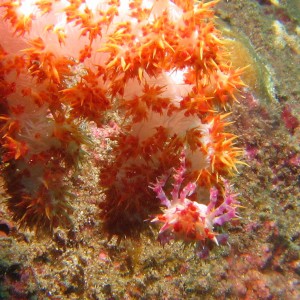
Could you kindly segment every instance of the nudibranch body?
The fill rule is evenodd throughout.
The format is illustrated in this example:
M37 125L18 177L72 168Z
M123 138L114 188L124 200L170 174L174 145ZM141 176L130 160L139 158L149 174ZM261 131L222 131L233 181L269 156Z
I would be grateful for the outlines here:
M174 170L174 179L173 188L171 192L171 200L169 200L163 189L169 176L164 176L159 179L151 187L157 195L160 200L162 205L166 207L161 214L157 215L152 221L163 225L159 232L159 240L163 245L171 240L179 240L188 243L197 243L196 252L201 253L206 246L207 240L212 240L218 245L218 235L214 230L214 226L221 226L230 220L239 218L236 210L238 203L236 199L237 195L233 193L231 186L227 180L223 180L224 186L224 200L221 204L217 204L219 192L214 186L210 190L210 198L208 204L202 204L187 198L194 193L197 186L196 182L188 182L185 187L181 189L181 185L183 181L186 170L184 153L180 157L181 164L179 168Z

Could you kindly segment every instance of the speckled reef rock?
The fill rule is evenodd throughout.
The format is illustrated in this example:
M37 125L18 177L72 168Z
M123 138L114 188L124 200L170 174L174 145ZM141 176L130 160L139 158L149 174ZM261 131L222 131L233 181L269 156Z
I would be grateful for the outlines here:
M233 49L238 45L242 56L233 63L237 66L250 65L242 78L248 85L243 98L233 106L233 112L230 118L235 121L231 129L239 138L240 147L246 149L244 159L248 166L239 167L239 174L234 180L235 189L239 191L240 219L225 226L230 235L227 245L215 247L206 260L196 258L191 247L175 243L167 244L162 248L156 240L157 228L147 232L136 240L124 240L119 243L114 237L108 242L99 225L97 198L102 197L101 191L95 188L98 184L98 164L103 160L96 148L105 149L109 154L114 141L106 139L95 147L95 162L84 162L80 175L72 177L72 187L76 196L74 202L73 228L67 230L59 228L54 231L53 237L36 237L30 232L18 230L2 203L0 209L0 299L300 299L300 227L299 223L300 165L300 91L299 41L300 10L298 1L240 1L220 1L216 8L220 28ZM1 199L8 196L1 190ZM109 131L117 130L112 123Z

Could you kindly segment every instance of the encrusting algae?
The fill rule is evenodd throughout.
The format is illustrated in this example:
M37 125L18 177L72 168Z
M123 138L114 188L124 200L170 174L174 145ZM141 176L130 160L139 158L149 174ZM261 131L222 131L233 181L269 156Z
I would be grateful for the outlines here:
M236 172L242 150L235 146L236 136L226 131L232 102L237 100L244 85L240 77L244 69L233 68L221 34L215 25L213 8L218 1L167 0L147 1L138 0L130 1L41 1L19 1L1 1L1 15L0 34L6 38L0 42L1 139L3 168L10 197L6 203L15 220L22 226L45 231L70 224L72 194L66 180L76 169L82 157L82 146L90 143L82 128L81 124L93 121L100 129L104 124L105 115L113 110L118 112L118 133L113 136L114 143L110 159L101 165L99 186L104 190L105 198L99 205L103 229L109 236L136 236L149 222L144 221L150 218L165 223L164 217L157 216L161 204L150 187L159 177L168 175L182 166L184 156L186 171L180 180L175 176L174 188L180 189L179 181L185 186L192 183L194 187L182 194L181 205L201 209L195 220L204 226L201 230L192 224L188 224L188 236L178 233L177 227L169 222L181 223L185 210L169 209L166 213L169 219L168 231L162 230L165 240L175 236L188 242L200 242L204 248L206 239L218 240L218 227L237 217L235 196L232 192L228 180ZM172 189L170 179L164 182L166 194ZM211 223L205 225L206 213L211 214ZM212 220L218 217L222 218L221 222Z

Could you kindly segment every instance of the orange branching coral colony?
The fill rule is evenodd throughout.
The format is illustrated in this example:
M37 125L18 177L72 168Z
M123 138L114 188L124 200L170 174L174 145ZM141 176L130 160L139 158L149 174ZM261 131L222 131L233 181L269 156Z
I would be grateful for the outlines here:
M0 1L0 58L0 112L2 168L10 195L7 204L15 219L20 225L34 229L49 229L70 223L71 205L71 195L66 179L72 170L76 169L82 156L82 145L89 142L82 128L91 121L100 128L104 128L109 112L117 112L118 132L114 134L110 159L104 160L101 167L99 185L105 188L105 196L99 205L104 230L110 236L116 235L120 237L136 235L147 223L147 218L163 224L160 234L161 240L177 239L204 244L209 239L217 242L217 227L236 216L236 203L225 178L235 172L241 150L234 146L235 135L226 132L228 109L244 83L240 80L241 71L232 68L223 38L215 26L213 8L217 1L168 0L38 0L18 0L14 1ZM186 187L179 197L181 181ZM161 206L167 206L161 215L157 215ZM173 198L169 201L166 194L171 194ZM175 172L174 178L166 175ZM212 218L206 218L209 211Z

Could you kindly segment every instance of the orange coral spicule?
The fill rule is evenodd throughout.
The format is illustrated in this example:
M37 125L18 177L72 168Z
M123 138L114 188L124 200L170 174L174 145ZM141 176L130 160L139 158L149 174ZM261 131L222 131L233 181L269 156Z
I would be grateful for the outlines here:
M179 153L185 148L191 177L198 178L198 184L207 191L213 183L218 183L219 175L226 176L234 171L241 151L234 146L235 136L224 131L227 124L223 111L236 96L243 84L240 78L241 70L234 70L228 60L220 32L215 28L213 8L217 1L206 2L187 0L137 0L81 1L77 0L63 1L24 0L20 1L0 1L0 14L3 19L0 24L0 34L7 37L0 45L1 68L0 87L3 110L1 121L1 132L5 138L2 146L8 149L7 158L28 161L47 150L45 137L49 138L49 149L62 150L64 155L56 154L68 162L75 161L76 150L69 153L72 142L79 146L85 141L74 128L83 120L93 120L100 127L104 113L113 108L119 112L121 129L113 150L114 160L103 164L100 183L106 187L107 198L101 205L105 229L111 234L132 234L159 205L154 194L146 188L157 176L178 164ZM44 129L43 138L24 138L24 132L28 133L27 126L34 133L31 115L39 111L42 119L33 121ZM69 141L63 141L58 129L64 127ZM45 209L48 220L51 214ZM9 125L16 122L18 126ZM17 107L23 108L16 112Z

